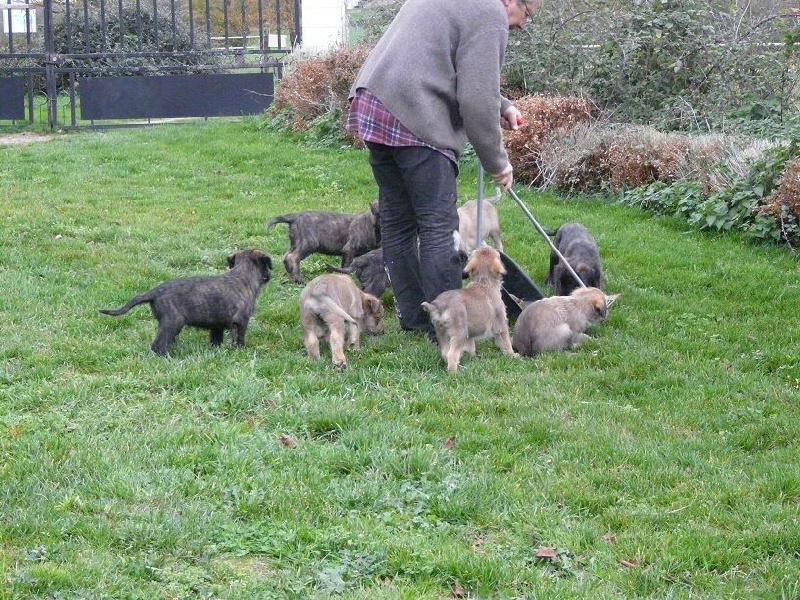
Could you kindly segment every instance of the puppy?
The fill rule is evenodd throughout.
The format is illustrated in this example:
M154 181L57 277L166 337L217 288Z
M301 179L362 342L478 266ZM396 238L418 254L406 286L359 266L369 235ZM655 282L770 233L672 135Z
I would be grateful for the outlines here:
M326 266L330 271L349 274L355 273L361 288L365 293L373 295L380 298L385 290L390 288L390 282L383 261L383 252L382 248L377 248L354 258L350 266L342 268L331 265Z
M497 345L504 354L513 354L506 315L506 309L501 294L502 276L506 273L498 251L488 246L483 246L473 251L465 267L470 280L465 288L443 292L430 303L423 301L422 306L429 314L435 330L442 358L447 364L448 372L456 372L463 352L475 355L475 341L493 337Z
M227 260L230 270L220 275L182 278L170 280L132 299L118 309L100 309L101 313L114 316L123 315L138 304L149 303L153 315L158 322L158 333L150 348L157 354L167 356L170 345L186 325L210 330L210 343L214 346L221 345L225 329L230 329L234 346L243 346L248 323L254 311L256 300L262 286L271 279L272 259L260 250L250 249L229 256Z
M538 300L527 305L517 319L512 344L515 351L524 356L534 356L545 351L575 349L590 337L584 333L589 326L599 323L606 319L608 308L620 295L606 296L602 290L592 287L575 289L570 296L555 296Z
M344 369L347 365L344 350L345 334L347 333L349 348L360 348L360 334L363 330L379 336L384 332L384 309L379 299L360 290L349 276L342 274L326 274L315 277L302 291L300 297L300 311L304 337L304 343L309 359L320 360L319 340L328 338L334 366Z
M380 222L378 212L378 201L370 204L370 209L356 214L348 214L325 211L307 211L276 216L265 225L268 232L275 224L285 223L289 225L289 249L282 259L287 273L298 283L305 283L300 270L300 262L312 253L318 253L342 257L342 267L347 267L354 258L380 246Z
M555 233L554 244L559 251L582 281L585 286L603 289L604 281L598 247L595 240L584 226L578 223L568 223L561 226ZM551 252L550 263L546 284L554 286L554 296L568 296L574 289L581 287L555 252Z
M498 188L495 197L485 199L481 202L482 216L481 224L482 234L482 239L477 241L477 226L478 200L470 200L457 209L459 217L459 227L457 239L457 249L460 254L467 256L486 239L490 238L494 247L502 253L503 248L500 236L499 218L495 205L502 195L502 190Z

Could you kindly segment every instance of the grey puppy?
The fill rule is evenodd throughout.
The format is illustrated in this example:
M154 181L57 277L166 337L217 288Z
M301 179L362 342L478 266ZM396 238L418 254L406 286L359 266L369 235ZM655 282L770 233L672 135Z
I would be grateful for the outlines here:
M360 290L349 276L342 274L325 274L314 278L302 291L300 297L300 311L304 337L304 343L309 359L320 360L320 339L327 339L330 345L333 365L344 369L347 365L344 348L346 338L350 348L360 348L360 332L367 331L378 336L384 332L384 309L379 299Z
M243 346L249 321L254 311L256 300L262 286L271 279L272 259L260 250L248 249L229 256L227 260L230 270L220 275L180 278L167 281L132 299L118 309L100 309L101 313L114 316L123 315L135 306L145 303L150 303L152 313L158 322L158 333L150 348L157 354L167 356L170 345L186 325L210 330L210 343L214 346L221 346L225 329L230 329L234 346Z
M313 253L318 253L342 257L342 267L347 267L356 257L380 246L380 221L378 211L378 201L371 203L369 210L354 214L349 214L330 211L307 211L276 216L266 224L268 232L275 224L289 224L289 249L282 259L287 273L296 283L305 283L300 268L300 262Z
M355 274L360 284L362 291L380 298L385 290L390 288L390 282L383 261L383 252L382 248L377 248L353 259L352 263L347 267L339 267L332 265L327 265L330 271L348 274Z
M585 226L578 223L565 223L555 233L554 244L559 251L587 287L596 287L602 289L604 285L604 278L597 243ZM567 296L575 289L581 287L555 252L551 252L549 269L546 284L554 286L554 296Z
M518 318L512 340L513 349L523 356L534 356L542 352L574 349L590 337L584 333L587 328L606 319L608 308L620 295L606 296L602 290L592 287L575 289L570 296L555 296L538 300L527 305Z

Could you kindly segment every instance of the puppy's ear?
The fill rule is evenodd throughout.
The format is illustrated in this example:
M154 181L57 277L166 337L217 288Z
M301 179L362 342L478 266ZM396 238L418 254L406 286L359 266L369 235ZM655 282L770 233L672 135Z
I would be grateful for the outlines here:
M474 252L469 257L462 271L467 274L471 274L476 268Z
M606 318L607 314L607 306L605 301L605 297L601 296L602 297L592 298L592 307L595 314L604 319Z
M236 259L236 254L232 254L227 257L227 264L229 269L231 269L234 267Z
M492 264L493 268L493 271L497 274L501 276L507 274L507 271L499 255L500 254L496 254Z
M268 270L272 270L273 267L271 258L270 256L266 254L262 254L260 258L262 265L266 267Z
M379 314L383 309L381 301L376 296L369 294L365 293L362 298L362 306L364 310L367 314Z

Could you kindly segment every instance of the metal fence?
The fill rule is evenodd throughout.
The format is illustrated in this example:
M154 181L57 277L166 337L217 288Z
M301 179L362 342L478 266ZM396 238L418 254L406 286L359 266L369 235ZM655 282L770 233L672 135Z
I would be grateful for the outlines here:
M118 126L150 122L154 119L243 115L263 111L272 101L275 77L280 77L284 58L300 40L300 0L48 0L4 3L0 0L0 120L45 122L51 127Z

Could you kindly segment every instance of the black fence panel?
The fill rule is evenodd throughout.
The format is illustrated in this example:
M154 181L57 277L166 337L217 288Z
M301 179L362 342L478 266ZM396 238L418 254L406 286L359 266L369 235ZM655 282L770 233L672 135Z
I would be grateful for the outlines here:
M117 119L210 117L219 116L236 116L263 112L270 105L273 95L273 73L260 73L256 74L217 74L171 75L160 77L135 77L127 76L86 78L81 86L81 113L83 118L92 120Z
M9 77L5 78L0 78L0 119L13 120L23 120L25 117L24 107L25 87L25 79L22 77Z
M275 77L280 77L285 56L300 42L300 0L59 0L25 1L5 4L0 0L0 120L46 121L51 127L119 126L128 124L125 119L145 120L186 116L197 117L229 116L260 113L271 103Z

